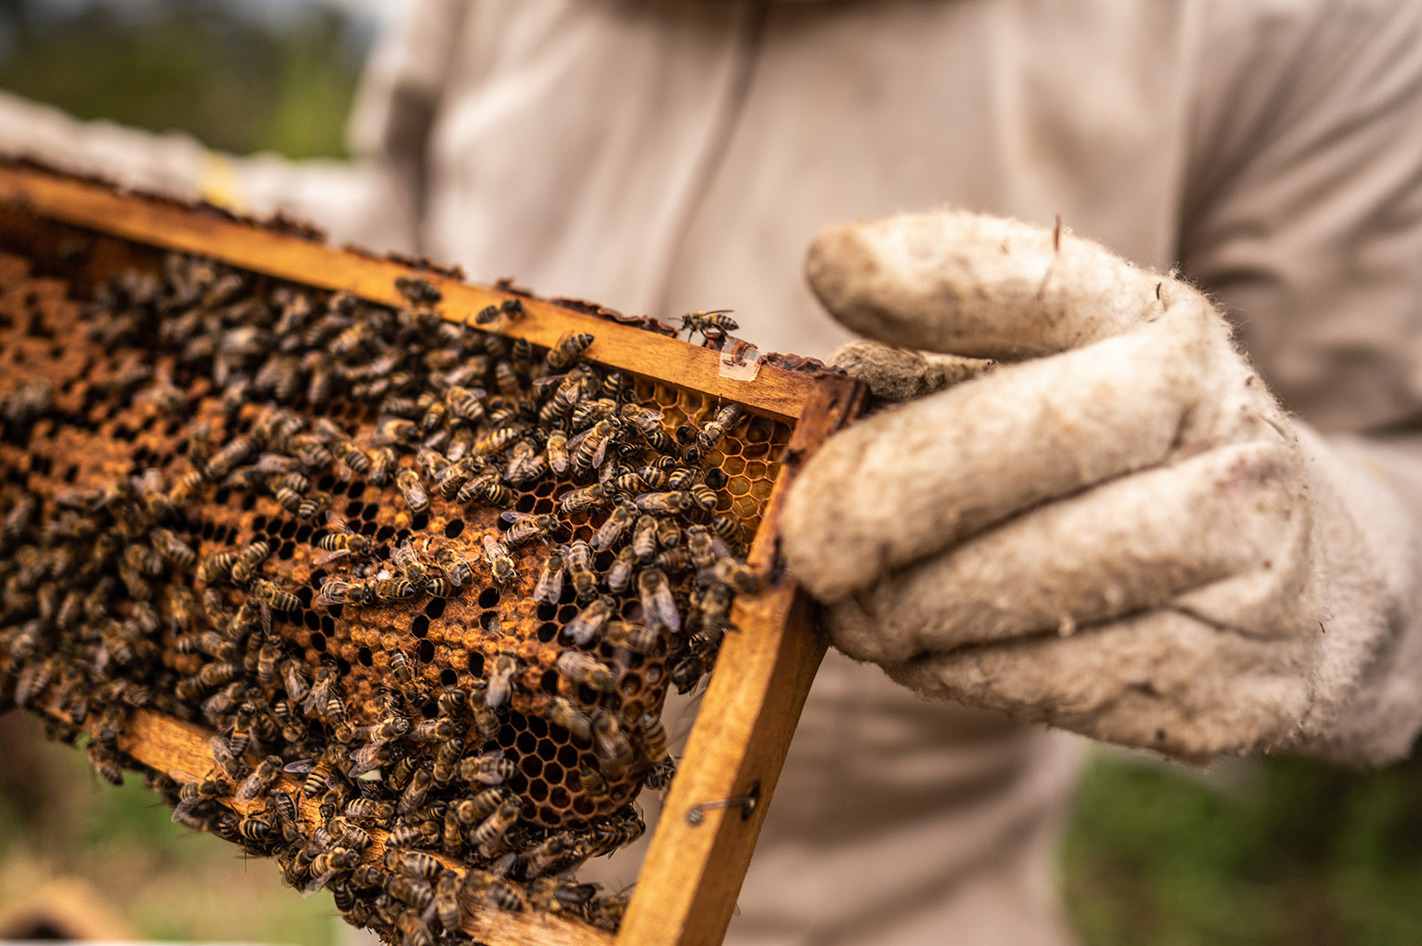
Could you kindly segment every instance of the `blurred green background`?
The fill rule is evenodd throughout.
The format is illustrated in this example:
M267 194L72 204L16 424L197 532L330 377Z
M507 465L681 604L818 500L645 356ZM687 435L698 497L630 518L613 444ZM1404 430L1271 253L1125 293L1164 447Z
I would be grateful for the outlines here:
M1291 760L1268 759L1228 764L1207 775L1123 754L1102 752L1089 764L1060 857L1065 897L1077 934L1092 946L1127 944L1422 944L1422 762L1412 761L1380 772L1357 773ZM358 72L377 23L380 4L219 0L0 0L0 87L88 118L103 117L155 131L182 129L211 145L240 154L269 148L296 157L343 154L342 128ZM38 724L11 718L4 725L29 741L32 758L8 754L0 767L0 912L32 894L50 876L87 878L143 937L326 944L339 935L328 893L308 900L281 886L270 863L246 859L226 843L181 831L134 777L120 790L96 783L79 751L40 741Z

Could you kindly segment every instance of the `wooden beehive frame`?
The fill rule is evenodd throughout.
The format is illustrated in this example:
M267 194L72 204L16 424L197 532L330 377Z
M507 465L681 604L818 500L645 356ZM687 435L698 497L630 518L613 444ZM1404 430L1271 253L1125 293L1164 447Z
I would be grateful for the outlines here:
M569 330L595 333L589 359L744 406L795 424L764 518L750 551L750 561L773 579L763 593L738 599L733 616L742 633L727 635L674 781L618 936L548 915L476 913L467 917L465 932L485 943L612 944L718 943L723 937L798 717L825 648L825 639L811 628L808 602L777 565L777 525L784 494L801 464L825 438L851 420L861 407L862 389L844 377L819 377L764 364L751 382L723 377L718 352L550 303L525 298L526 316L500 331L548 347ZM395 277L412 274L410 265L327 246L300 233L243 222L216 211L138 195L22 165L0 164L0 201L25 215L151 247L209 256L239 268L322 289L350 291L375 303L399 306ZM204 770L212 761L205 734L199 727L139 711L129 725L121 747L138 761L160 770ZM469 321L478 310L508 298L510 294L420 269L442 291L444 316ZM755 805L721 808L703 803L753 795Z

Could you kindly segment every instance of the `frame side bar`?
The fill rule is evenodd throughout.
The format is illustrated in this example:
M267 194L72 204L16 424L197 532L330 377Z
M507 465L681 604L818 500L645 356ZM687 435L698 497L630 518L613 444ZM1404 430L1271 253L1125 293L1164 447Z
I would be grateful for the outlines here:
M781 572L763 593L738 599L733 616L741 631L728 632L643 866L639 882L617 938L619 946L716 944L722 941L799 715L827 645L827 638L811 625L811 604L791 577ZM763 575L779 569L777 523L783 499L801 464L825 438L859 414L864 388L849 379L823 379L793 435L764 520L751 552L751 560ZM744 815L739 808L700 808L700 804L743 796L758 792L756 807ZM694 806L699 817L687 818Z

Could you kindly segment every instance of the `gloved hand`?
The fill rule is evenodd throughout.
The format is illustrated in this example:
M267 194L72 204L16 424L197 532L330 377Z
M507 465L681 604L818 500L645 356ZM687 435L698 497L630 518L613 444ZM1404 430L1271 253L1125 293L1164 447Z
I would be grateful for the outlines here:
M934 356L863 341L838 352L840 362L883 396L918 398L885 409L837 435L806 465L784 508L784 549L790 569L823 604L833 643L851 657L876 662L918 692L1198 761L1222 753L1347 742L1346 710L1401 630L1411 577L1412 526L1387 487L1285 414L1231 341L1229 325L1202 294L1175 278L1139 270L1085 239L1006 220L947 211L826 229L808 251L807 274L813 289L836 319L866 336ZM1403 550L1392 563L1378 557L1389 549Z

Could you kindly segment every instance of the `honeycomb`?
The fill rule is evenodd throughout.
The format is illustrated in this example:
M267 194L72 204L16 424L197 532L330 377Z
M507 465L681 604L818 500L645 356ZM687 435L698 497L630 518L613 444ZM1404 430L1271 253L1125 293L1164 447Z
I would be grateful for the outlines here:
M452 934L448 864L465 865L459 892L489 909L520 910L540 902L610 929L626 901L561 878L563 872L640 834L634 801L643 786L664 787L673 766L656 723L670 686L689 691L711 667L733 593L755 590L755 577L740 560L768 502L790 427L668 384L611 370L581 357L576 337L552 352L441 318L434 288L417 278L404 287L411 304L397 310L180 255L144 257L99 285L35 276L27 258L0 252L0 701L48 712L61 739L94 732L86 747L97 771L112 781L137 764L117 747L130 711L149 709L209 728L218 767L210 772L149 772L183 821L276 857L293 884L330 887L347 919L412 944ZM572 561L580 543L589 543L590 584L579 587ZM486 547L507 552L515 574L500 581ZM284 799L320 807L315 823L283 811ZM492 328L519 315L517 303L485 314ZM547 441L553 432L568 437L566 470ZM561 592L544 575L559 558L565 563ZM573 511L564 500L593 491L596 502ZM470 502L456 490L481 482ZM606 606L596 623L583 610Z

